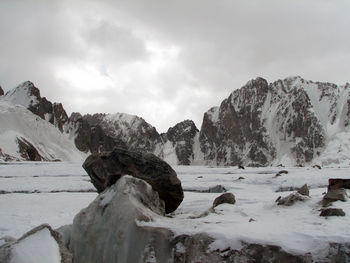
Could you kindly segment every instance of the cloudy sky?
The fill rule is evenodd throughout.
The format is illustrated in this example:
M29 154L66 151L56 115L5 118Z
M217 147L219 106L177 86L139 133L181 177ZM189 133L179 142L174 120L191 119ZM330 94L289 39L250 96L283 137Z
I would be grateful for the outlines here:
M0 84L6 91L26 80L32 81L50 101L62 102L69 114L74 111L85 113L105 112L109 113L122 112L139 115L162 132L184 119L193 119L200 128L204 111L216 106L234 90L241 87L250 79L261 76L270 82L294 75L299 75L308 80L327 81L342 85L350 81L350 1L346 0L215 0L114 0L49 0L0 0Z

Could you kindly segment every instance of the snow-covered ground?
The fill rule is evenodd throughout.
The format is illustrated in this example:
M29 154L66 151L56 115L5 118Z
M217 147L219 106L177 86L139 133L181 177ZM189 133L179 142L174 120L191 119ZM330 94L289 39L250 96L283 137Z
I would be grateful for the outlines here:
M295 253L305 253L309 252L320 256L328 251L327 247L330 242L337 242L341 243L350 242L350 231L348 224L350 213L350 202L335 202L332 207L342 208L346 212L346 217L320 217L320 202L327 187L329 178L349 178L350 167L329 167L321 169L307 167L303 168L284 168L278 167L237 169L236 167L214 168L199 166L176 166L175 168L182 183L185 193L184 201L171 217L160 217L149 223L139 222L139 224L148 224L170 228L177 234L188 234L202 232L207 232L217 240L212 245L212 249L239 248L243 242L279 245L285 250ZM97 195L85 172L81 167L81 163L28 163L0 164L0 237L7 235L18 238L25 232L42 223L48 223L54 228L71 223L76 213L89 204ZM284 190L290 187L297 188L306 183L310 188L310 197L307 201L298 203L291 207L277 206L275 200L280 196L285 197L292 192ZM210 186L222 185L236 196L236 205L221 205L215 208L215 212L211 212L202 217L197 217L210 209L213 200L221 194L205 192ZM290 172L278 177L274 175L282 169Z

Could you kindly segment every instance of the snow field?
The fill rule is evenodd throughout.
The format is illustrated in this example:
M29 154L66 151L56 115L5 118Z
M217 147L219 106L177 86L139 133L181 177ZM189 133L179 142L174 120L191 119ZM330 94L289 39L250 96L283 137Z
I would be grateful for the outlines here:
M217 240L211 244L211 249L241 248L243 242L277 245L289 252L300 254L311 253L315 256L321 256L328 252L328 246L330 242L341 243L350 242L350 230L348 226L348 218L350 214L350 207L349 202L334 202L332 207L342 208L346 212L346 217L332 217L324 218L319 216L321 207L320 202L327 187L329 178L349 178L349 167L327 167L320 170L308 167L300 168L284 167L248 168L241 170L235 167L217 168L198 166L174 166L185 192L184 200L177 210L168 217L156 217L153 222L138 222L138 224L169 228L173 230L175 234L192 234L202 232L206 232ZM72 223L74 216L96 198L97 193L90 193L82 192L94 189L80 163L16 163L18 164L0 165L0 190L16 191L21 190L35 190L39 193L26 194L16 193L0 194L0 237L6 235L13 236L17 238L29 230L43 223L49 223L53 228ZM280 196L285 197L293 191L284 191L289 188L298 188L306 183L310 188L310 197L304 202L297 203L290 207L276 205L275 200ZM215 208L213 212L209 212L213 201L220 193L206 193L210 186L222 185L236 196L236 205L223 204ZM281 170L286 170L290 173L274 177ZM53 189L62 193L47 193ZM64 192L70 189L77 192Z

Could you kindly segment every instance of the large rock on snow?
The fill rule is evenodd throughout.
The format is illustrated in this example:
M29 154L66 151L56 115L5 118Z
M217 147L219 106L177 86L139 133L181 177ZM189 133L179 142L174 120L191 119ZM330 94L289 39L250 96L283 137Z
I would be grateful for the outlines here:
M164 229L156 228L143 227L136 222L149 221L156 217L165 213L163 201L159 199L158 194L152 190L152 187L144 181L130 176L123 176L120 180L102 193L86 208L81 211L74 219L71 231L70 244L70 249L73 255L75 263L90 263L101 262L105 263L110 262L116 263L133 262L168 262L168 258L170 254L169 240L171 235L170 231ZM157 255L157 260L151 261L146 261Z
M0 85L0 96L4 95L4 91Z
M125 175L130 175L144 180L149 183L156 192L158 192L159 196L165 203L165 209L166 213L172 212L179 206L183 199L183 189L175 171L165 162L154 155L149 153L133 152L118 148L115 148L113 151L97 154L90 155L83 164L84 169L86 170L90 177L92 182L99 192L101 192L116 182L121 177Z
M37 227L33 229L27 233L17 240L10 242L0 247L0 262L3 263L35 263L39 262L62 263L72 263L72 256L63 243L60 234L52 229L49 225L44 224Z
M329 182L328 189L328 191L333 190L339 189L342 188L346 189L350 189L350 179L336 178L330 178L328 182Z

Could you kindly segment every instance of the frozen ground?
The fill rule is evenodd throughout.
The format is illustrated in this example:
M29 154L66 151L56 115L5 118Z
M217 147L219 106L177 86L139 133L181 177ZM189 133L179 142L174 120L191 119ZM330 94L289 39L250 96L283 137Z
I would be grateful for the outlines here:
M348 225L350 213L350 202L335 202L332 206L341 208L346 212L346 217L334 217L324 218L319 216L320 202L326 189L329 178L349 178L350 167L328 167L320 170L315 168L282 168L278 167L237 169L236 167L216 168L192 166L192 167L179 166L175 168L185 191L184 201L171 217L159 218L149 224L171 228L177 234L188 234L200 232L206 232L218 240L211 245L213 249L237 248L241 247L241 241L258 243L279 245L289 252L298 253L310 252L320 256L328 251L328 243L333 242L350 242L350 229ZM94 189L80 163L19 163L17 164L0 164L0 237L7 235L18 238L25 232L42 223L48 223L54 228L71 223L75 214L90 203L96 196ZM291 207L277 206L275 202L278 196L285 196L292 192L284 191L290 187L297 188L306 183L310 188L310 198L305 202L298 203ZM210 186L222 185L236 196L236 205L221 205L215 208L215 212L203 217L196 218L211 207L213 200L221 193L209 193L205 192ZM274 178L275 174L282 169L290 173Z

